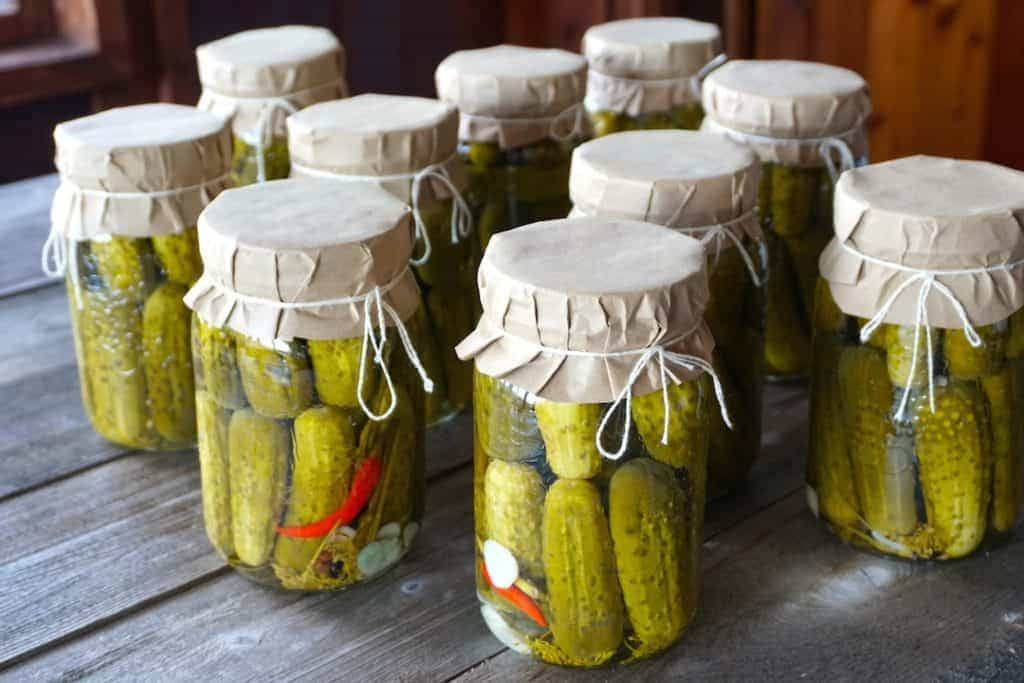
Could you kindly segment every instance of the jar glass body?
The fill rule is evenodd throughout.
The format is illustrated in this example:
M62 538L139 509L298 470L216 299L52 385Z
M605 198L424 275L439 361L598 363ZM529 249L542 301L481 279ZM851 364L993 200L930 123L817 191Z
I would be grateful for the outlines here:
M421 213L431 244L431 252L427 263L413 267L424 298L424 305L411 322L423 342L419 353L428 374L434 382L434 391L426 396L426 417L428 425L436 424L449 418L468 406L472 398L472 364L459 360L454 351L455 346L472 331L479 316L479 300L476 283L476 271L479 260L479 248L475 234L453 241L451 228L452 202L450 198L422 208Z
M1021 457L1024 441L1024 319L1019 312L1009 320L977 329L985 344L974 349L961 331L933 328L935 412L930 408L925 337L922 329L913 376L909 375L915 351L913 326L882 324L867 343L860 343L859 332L865 321L839 312L827 284L819 280L815 309L814 362L811 399L811 444L807 472L809 505L840 538L860 547L901 558L938 560L964 557L1010 532L1019 515L1022 481ZM910 391L905 412L899 416L899 401Z
M179 233L142 238L110 236L72 243L67 280L77 360L84 408L95 430L108 440L134 449L173 450L191 447L196 441L192 360L189 350L190 313L181 299L200 274L202 269L194 227Z
M233 142L233 153L231 169L231 178L234 186L238 187L258 182L259 154L255 140L247 139L236 133ZM263 150L265 169L265 181L288 178L290 173L290 159L289 155L287 137L274 135L270 138Z
M559 141L549 138L520 147L503 149L496 143L460 142L459 151L468 168L469 184L465 196L474 216L477 233L481 248L485 248L491 236L502 231L539 221L565 218L571 208L568 186L570 160L573 148L579 141Z
M811 353L811 316L819 255L834 235L832 208L834 187L826 167L799 167L776 163L763 163L758 208L768 250L770 275L765 288L766 311L765 374L772 378L805 377L810 369ZM864 158L857 165L868 163Z
M618 132L634 130L672 129L699 130L704 117L704 110L699 102L677 106L669 110L633 115L623 112L588 107L587 112L594 136L599 137Z
M496 637L515 650L554 664L583 667L641 659L666 649L681 636L696 614L699 588L698 557L702 536L705 499L709 400L712 395L704 378L668 388L672 408L668 444L662 445L663 392L633 398L631 431L625 456L618 460L603 459L595 445L597 425L609 405L557 403L538 399L509 383L475 372L474 510L476 533L477 588L484 619ZM618 414L610 422L604 438L608 444L620 444L621 422Z
M708 267L710 296L704 315L715 339L713 364L722 384L726 403L734 428L730 430L717 411L711 411L711 431L708 466L708 499L719 497L744 482L759 453L762 417L764 366L764 288L755 283L738 247L728 241L721 244L721 248L710 247ZM764 282L767 272L764 246L745 236L741 243L757 270L760 281Z
M332 590L367 580L395 565L407 553L420 527L425 491L423 389L401 350L392 350L391 334L384 355L395 386L396 408L384 421L368 420L357 403L362 339L273 341L272 347L237 332L212 326L195 316L192 342L196 377L196 395L204 524L211 543L227 562L252 580L289 590ZM378 415L386 410L391 398L379 368L366 361L363 388L367 403Z

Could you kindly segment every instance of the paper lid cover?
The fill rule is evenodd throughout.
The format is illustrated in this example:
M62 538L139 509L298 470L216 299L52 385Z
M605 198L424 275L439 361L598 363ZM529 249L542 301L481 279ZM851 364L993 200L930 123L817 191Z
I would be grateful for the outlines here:
M221 119L197 108L173 104L154 103L112 109L59 124L54 131L56 151L55 163L63 181L54 198L52 218L56 227L72 238L83 239L109 234L141 237L176 232L195 225L199 214L210 198L228 185L232 150L229 130Z
M694 75L721 51L721 35L717 25L679 17L650 17L619 20L593 26L583 35L582 48L591 70L613 76L636 79L665 79Z
M901 284L922 270L934 272L937 281L948 287L963 306L972 324L984 325L1003 320L1024 305L1024 267L1013 265L1024 258L1024 173L991 163L924 156L913 156L844 172L835 189L835 237L820 259L821 275L826 279L841 310L863 318L874 317ZM934 289L926 300L930 325L949 329L963 326L953 304ZM897 298L885 318L886 322L915 325L919 287L911 285ZM966 271L984 271L942 275L942 271Z
M569 185L570 195L576 209L584 214L638 220L674 228L709 227L747 217L730 227L738 237L745 234L755 239L761 239L761 231L752 212L757 200L760 162L749 148L714 135L690 131L672 130L627 131L591 140L576 148L573 154Z
M380 286L384 298L405 321L419 306L419 292L408 265L414 242L409 208L386 191L369 184L345 184L323 179L287 179L251 185L223 192L202 214L199 221L199 244L205 271L186 298L186 303L211 325L226 326L259 339L336 339L362 336L364 297Z
M456 106L461 113L460 134L461 139L484 142L499 141L504 146L518 146L548 137L552 124L547 119L558 117L582 102L585 93L586 61L582 56L562 50L500 45L493 47L455 52L443 60L435 71L436 88L440 99Z
M654 345L665 345L665 349L709 359L714 343L702 317L709 293L703 251L699 241L653 224L608 218L582 217L536 223L495 235L488 244L478 275L483 315L477 327L456 349L460 359L474 359L479 372L507 380L547 400L588 403L613 401L626 384L640 353ZM648 393L662 386L656 362L646 366L632 390L636 394ZM694 374L673 370L679 379L690 379Z

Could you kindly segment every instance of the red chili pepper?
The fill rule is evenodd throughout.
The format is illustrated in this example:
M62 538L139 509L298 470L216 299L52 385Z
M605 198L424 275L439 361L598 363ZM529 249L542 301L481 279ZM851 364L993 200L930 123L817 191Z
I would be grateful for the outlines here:
M496 586L489 575L485 564L481 561L481 569L483 576L489 585L502 597L510 602L539 625L542 629L548 626L546 619L541 611L534 601L521 589L514 585L507 588L501 588Z
M302 526L278 527L277 533L290 537L305 538L313 538L325 536L337 526L348 524L361 512L370 498L380 478L382 471L382 462L378 456L371 456L364 459L355 473L348 495L340 507L333 513L317 521Z

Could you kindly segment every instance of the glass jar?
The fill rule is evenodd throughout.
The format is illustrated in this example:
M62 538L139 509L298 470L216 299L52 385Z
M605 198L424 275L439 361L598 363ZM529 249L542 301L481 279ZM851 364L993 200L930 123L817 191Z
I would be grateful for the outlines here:
M452 105L425 98L366 94L314 105L290 117L287 122L293 177L323 177L345 182L370 182L387 190L406 203L415 203L415 218L419 232L416 252L412 264L426 304L411 322L424 344L419 352L435 389L426 398L428 426L442 422L468 406L472 396L472 366L457 359L453 347L471 331L476 321L478 302L475 278L479 254L470 211L461 193L467 182L457 154L458 112Z
M708 115L701 129L750 145L763 160L758 205L768 251L770 274L765 288L766 310L765 373L770 378L806 377L812 356L810 323L819 256L832 235L832 193L839 172L867 162L867 142L864 125L871 108L866 82L859 75L847 69L809 62L760 60L733 61L712 72L703 83L703 102Z
M640 660L666 649L680 637L696 615L699 593L699 550L702 538L714 393L723 391L709 360L712 341L700 318L707 287L703 249L698 241L648 223L584 216L526 226L494 237L485 253L479 278L484 311L477 329L456 349L462 358L474 358L474 498L477 586L483 618L495 636L512 649L553 664L581 667Z
M700 82L705 73L722 62L720 31L716 25L678 17L646 17L620 20L593 26L584 33L582 50L589 63L586 108L594 136L598 137L617 132L642 129L698 129L705 113L700 102Z
M235 187L288 177L290 166L285 121L288 115L312 104L346 96L348 91L345 79L345 52L336 37L327 29L309 26L283 26L240 32L200 46L196 51L200 79L203 89L198 106L230 120L235 137L231 175Z
M439 98L456 106L460 112L459 151L470 175L466 198L474 215L481 247L485 247L493 234L532 222L564 218L571 208L568 197L569 162L573 146L582 139L586 60L567 51L502 45L488 48L456 52L441 62L435 74Z
M1011 532L1019 516L1022 490L1024 379L1024 271L1024 233L1014 215L1024 209L1024 175L992 164L918 156L864 167L844 174L836 188L836 238L823 253L814 309L814 366L811 388L811 444L807 471L810 508L841 538L860 547L906 559L939 561L964 557Z
M414 241L409 209L381 187L319 179L287 179L248 186L221 195L200 216L199 232L206 270L184 300L196 312L191 346L194 361L204 521L209 539L226 562L254 581L290 590L333 590L367 580L395 565L408 552L421 524L425 491L424 448L424 390L432 389L417 350L424 346L412 321L423 309L416 282L407 265Z
M396 410L382 422L366 418L358 403L361 338L275 341L272 346L241 333L208 325L197 317L193 332L204 522L210 542L229 564L256 581L288 589L309 590L338 589L373 577L393 566L408 552L422 521L424 492L423 389L411 368L389 345L384 355L395 386ZM363 389L375 414L383 413L392 397L379 371L367 361Z
M61 183L54 200L53 229L47 245L47 273L66 275L83 406L95 430L106 439L132 449L175 450L193 446L196 436L192 368L189 347L190 314L181 299L203 270L194 226L201 208L226 185L231 136L220 118L193 108L174 105L143 105L114 109L58 125L55 135Z
M663 650L678 640L696 615L699 590L697 558L702 536L707 465L710 390L702 381L694 380L672 387L669 395L672 415L668 444L661 443L664 412L661 390L632 398L633 427L625 454L618 461L604 460L595 445L595 432L610 404L553 402L541 399L512 384L477 372L475 387L474 489L477 557L477 592L488 627L509 647L558 665L585 666L640 660ZM604 437L616 442L623 436L609 431Z
M709 298L703 315L716 342L712 357L734 424L732 429L712 410L708 467L708 494L711 499L730 491L744 481L760 450L763 381L764 301L762 284L767 276L765 251L754 210L759 169L758 157L746 147L714 135L688 131L636 131L591 140L574 150L569 188L576 215L621 217L663 225L703 241L708 256Z

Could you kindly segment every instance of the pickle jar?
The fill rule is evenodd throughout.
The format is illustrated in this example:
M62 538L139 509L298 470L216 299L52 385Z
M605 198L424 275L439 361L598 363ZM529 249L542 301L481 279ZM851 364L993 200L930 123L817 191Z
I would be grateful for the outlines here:
M1024 174L989 163L918 156L844 172L836 188L835 237L823 253L814 314L814 343L807 495L810 507L838 536L855 546L911 560L942 560L965 557L1010 534L1020 514L1024 444L1024 244L1019 216L1024 215Z
M191 447L196 441L193 376L189 346L190 314L181 299L202 271L194 226L203 207L229 183L230 134L222 119L192 107L168 104L145 104L106 111L57 125L54 135L60 183L54 198L51 232L44 255L44 269L51 275L66 275L83 406L95 430L106 439L132 449L173 450Z
M436 388L427 398L427 420L430 425L444 420L469 405L472 393L472 366L457 359L453 348L476 324L478 301L475 279L479 252L472 229L472 217L461 193L465 190L466 176L462 162L457 157L458 111L451 105L426 98L368 94L313 105L287 119L292 177L325 177L347 182L368 182L381 186L412 207L419 240L412 261L425 303L412 324L422 328L421 356Z
M327 29L308 26L283 26L240 32L200 46L195 50L202 90L198 106L229 120L234 136L232 179L236 186L289 177L289 160L285 121L288 115L312 104L346 96L348 91L345 75L345 52L337 38Z
M461 357L475 360L474 417L474 498L477 590L486 626L509 648L553 664L581 667L638 660L659 653L680 638L696 614L699 591L698 568L704 514L710 414L718 410L709 358L714 343L701 316L708 294L703 249L697 240L651 224L599 217L579 217L533 224L495 236L484 255L479 278L484 311L477 329L457 347Z
M758 206L769 256L770 275L765 287L766 313L765 373L774 379L807 377L812 356L810 323L820 253L831 238L833 185L840 171L868 162L865 122L872 108L867 86L862 76L843 68L811 62L767 61L732 61L712 72L703 83L703 104L707 115L701 129L750 145L762 159L762 171Z
M564 218L571 208L568 196L568 175L572 147L582 139L583 123L582 103L586 85L586 62L581 56L561 50L503 45L454 53L441 62L434 75L439 98L456 106L460 110L459 151L470 175L467 198L476 220L477 231L482 247L497 232L538 221Z
M315 179L284 179L231 190L218 197L199 217L199 240L204 262L204 274L184 299L195 313L192 342L195 370L203 517L208 538L224 560L252 580L288 590L335 590L370 579L396 564L409 550L421 523L425 490L424 453L424 390L432 389L418 356L419 340L408 326L422 305L416 281L408 266L414 243L411 215L402 202L380 188Z
M704 116L700 98L700 82L706 72L723 61L720 30L716 25L679 17L646 17L620 20L593 26L583 35L582 50L588 62L588 73L585 106L592 132L596 136L634 129L698 129Z
M721 383L734 426L731 430L713 410L708 465L708 496L717 497L743 482L759 452L761 430L764 328L764 301L761 286L766 274L761 230L755 212L760 161L748 147L706 133L672 130L626 132L589 141L574 150L570 179L570 194L575 206L571 215L602 216L643 221L663 225L700 240L706 247L710 297L703 315L716 341L712 361Z

